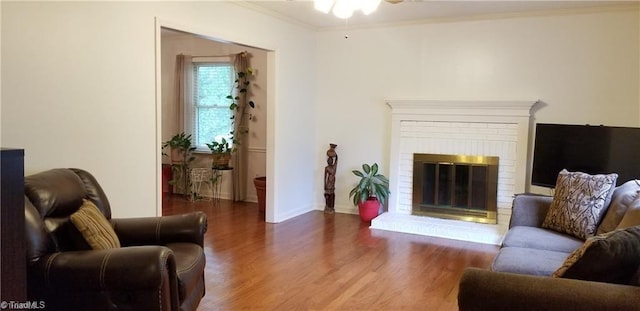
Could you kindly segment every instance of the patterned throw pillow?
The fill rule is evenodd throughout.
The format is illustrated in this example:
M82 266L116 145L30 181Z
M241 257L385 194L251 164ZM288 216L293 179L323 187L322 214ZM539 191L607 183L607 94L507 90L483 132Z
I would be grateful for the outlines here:
M593 237L587 239L583 245L572 253L565 261L562 266L555 271L552 276L557 277L630 285L634 284L634 277L640 265L640 226L636 226L624 229L620 229Z
M106 218L90 200L83 199L83 205L74 213L70 217L71 221L79 231L90 246L95 250L115 248L119 248L120 244L119 240L109 221Z
M548 212L542 225L542 227L569 234L579 238L585 239L595 235L597 227L611 199L618 175L614 173L605 175L591 175L580 172L569 172L563 169L558 175L554 197Z

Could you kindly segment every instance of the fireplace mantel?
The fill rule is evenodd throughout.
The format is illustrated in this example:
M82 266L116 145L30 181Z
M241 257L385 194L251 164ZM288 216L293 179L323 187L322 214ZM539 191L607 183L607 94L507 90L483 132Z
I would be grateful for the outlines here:
M387 104L391 107L391 139L389 175L391 195L387 212L373 220L371 228L442 237L483 243L498 244L507 228L510 217L510 203L514 194L524 192L526 187L527 155L530 127L530 111L537 101L475 101L421 100L388 100ZM434 219L427 217L410 215L411 205L412 161L413 153L487 155L500 157L498 220L498 225L480 224L454 220Z
M457 101L435 100L388 100L387 104L392 110L392 114L396 115L401 114L419 114L453 116L500 116L529 117L532 106L538 101Z

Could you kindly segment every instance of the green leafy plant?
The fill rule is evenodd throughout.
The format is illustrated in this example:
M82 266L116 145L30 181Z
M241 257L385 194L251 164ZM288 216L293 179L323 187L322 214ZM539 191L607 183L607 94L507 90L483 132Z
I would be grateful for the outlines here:
M219 142L215 140L211 143L207 143L207 145L211 151L212 157L212 167L217 168L225 168L229 167L229 162L231 158L231 154L235 149L235 145L230 147L230 142L223 138Z
M205 144L210 148L211 152L212 153L230 153L233 151L233 147L230 146L229 141L228 141L224 138L222 138L220 142L216 141L215 140L210 143Z
M192 146L192 139L190 134L188 135L182 132L173 136L170 140L163 142L162 147L161 145L162 151L163 149L162 155L166 156L167 155L163 150L167 147L178 150L183 153L183 162L186 163L193 161L195 158L192 153L196 148Z
M383 175L378 173L378 163L372 164L374 165L364 164L362 166L363 171L353 170L352 173L360 178L358 185L351 190L349 196L352 198L354 205L358 205L359 203L367 201L371 197L377 198L380 203L384 204L389 196L390 192L389 187L389 180Z

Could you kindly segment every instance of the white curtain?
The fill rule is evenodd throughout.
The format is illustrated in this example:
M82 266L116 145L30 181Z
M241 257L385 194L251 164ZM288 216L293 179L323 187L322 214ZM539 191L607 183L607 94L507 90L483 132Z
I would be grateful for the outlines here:
M192 91L191 87L193 74L192 57L188 55L179 54L176 58L176 73L175 110L176 111L175 118L175 133L181 132L185 129L185 125L190 118L191 111L185 108L190 106L189 104L192 99Z

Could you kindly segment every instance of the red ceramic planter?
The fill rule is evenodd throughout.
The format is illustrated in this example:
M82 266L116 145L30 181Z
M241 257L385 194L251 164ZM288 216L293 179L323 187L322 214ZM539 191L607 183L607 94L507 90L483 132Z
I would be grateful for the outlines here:
M370 222L374 218L378 216L380 205L379 201L375 197L371 197L366 201L358 204L360 217L363 222Z

